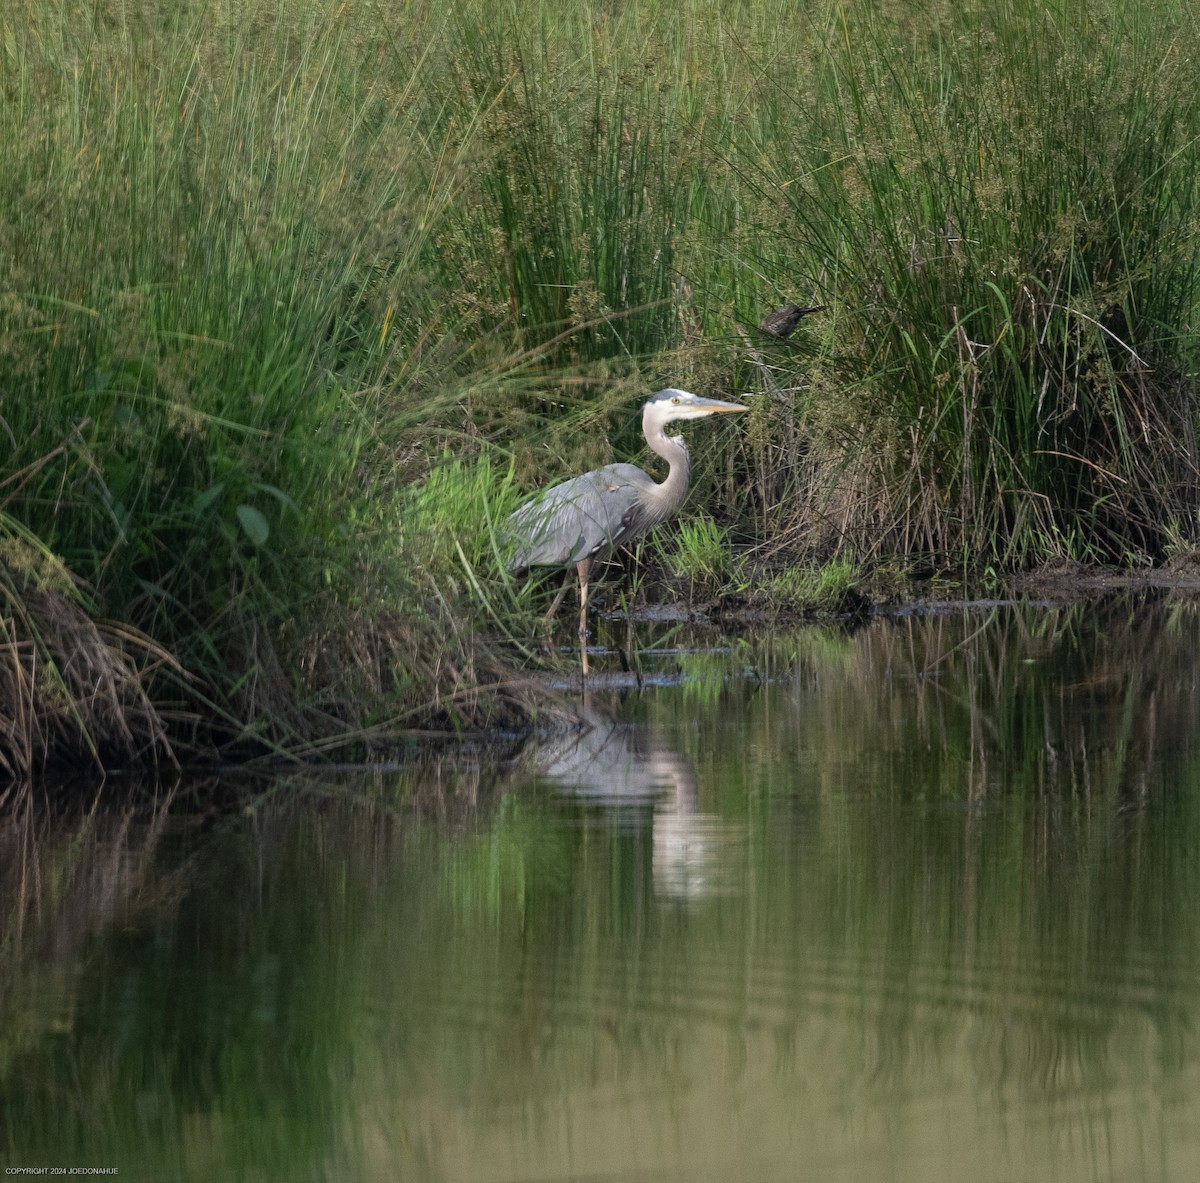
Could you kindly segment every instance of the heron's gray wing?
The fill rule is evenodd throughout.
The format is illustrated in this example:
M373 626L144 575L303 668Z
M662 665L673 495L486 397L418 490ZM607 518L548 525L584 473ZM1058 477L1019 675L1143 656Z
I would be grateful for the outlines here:
M639 519L639 508L647 488L654 488L654 482L636 466L617 463L562 483L540 494L513 513L508 522L513 551L510 566L515 569L538 565L561 565L608 553L634 531Z

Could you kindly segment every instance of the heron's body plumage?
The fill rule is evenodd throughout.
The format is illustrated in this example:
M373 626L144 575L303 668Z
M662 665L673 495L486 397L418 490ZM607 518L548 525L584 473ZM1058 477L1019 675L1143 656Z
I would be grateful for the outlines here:
M646 472L631 463L612 464L561 483L546 490L515 512L508 521L517 541L510 564L513 569L605 559L625 542L636 538L670 516L678 506Z

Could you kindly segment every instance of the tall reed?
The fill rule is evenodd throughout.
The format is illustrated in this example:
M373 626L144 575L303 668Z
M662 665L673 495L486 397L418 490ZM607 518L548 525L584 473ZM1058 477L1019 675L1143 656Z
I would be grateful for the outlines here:
M429 721L430 678L452 698L479 693L412 656L440 646L443 628L421 597L403 592L415 580L395 500L406 482L427 470L415 432L453 402L454 358L427 365L421 323L438 296L414 282L427 256L431 231L462 182L461 145L422 137L423 108L413 97L422 64L366 19L314 8L254 6L234 18L221 10L95 3L82 20L32 0L6 17L0 44L9 99L0 115L0 238L9 261L0 292L0 393L6 449L0 493L10 601L28 600L38 572L27 556L45 553L90 594L94 614L132 624L175 658L151 672L149 690L192 741L296 747L383 719ZM409 675L406 661L427 672L418 686Z
M486 523L522 489L617 458L645 459L634 408L646 390L670 383L751 401L744 429L694 434L695 494L731 538L785 552L928 553L942 566L1022 565L1050 556L1154 559L1197 540L1194 317L1198 287L1196 28L1178 3L874 6L754 4L457 4L452 8L255 0L234 9L134 0L16 0L0 23L0 547L7 653L41 653L64 686L63 661L27 623L41 563L58 564L87 615L139 640L121 656L176 740L303 752L408 724L475 726L518 715L523 698L483 691L522 650L527 601L503 578ZM754 334L761 314L787 299L830 304L784 344ZM461 467L424 497L418 490L449 448ZM460 544L449 567L437 560L449 534ZM414 505L440 528L412 528Z
M1152 555L1197 536L1194 321L1200 264L1196 217L1200 114L1189 66L1196 30L1181 8L1014 4L981 6L846 10L816 35L807 76L767 72L732 160L760 198L762 254L813 277L836 308L831 347L797 377L812 437L807 460L779 490L797 540L823 536L864 550L929 551L962 565L1021 564L1055 555L1113 560Z

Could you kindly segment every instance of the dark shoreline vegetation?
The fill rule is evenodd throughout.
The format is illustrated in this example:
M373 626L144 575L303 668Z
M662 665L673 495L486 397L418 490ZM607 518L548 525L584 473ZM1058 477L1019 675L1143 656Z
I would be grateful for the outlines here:
M532 642L548 586L518 586L503 573L495 526L529 489L617 458L646 463L634 411L646 393L668 383L750 404L744 425L688 431L695 464L689 506L641 548L678 594L795 609L883 570L998 576L1057 560L1139 567L1187 556L1195 545L1200 484L1194 411L1200 256L1197 29L1189 6L1169 2L927 5L660 4L380 5L288 0L238 5L16 0L0 20L0 769L22 775L53 759L120 763L271 754L313 758L423 730L517 726L557 708L524 673L546 661ZM788 300L830 305L784 344L754 334L762 313ZM646 596L645 579L610 587L610 599Z

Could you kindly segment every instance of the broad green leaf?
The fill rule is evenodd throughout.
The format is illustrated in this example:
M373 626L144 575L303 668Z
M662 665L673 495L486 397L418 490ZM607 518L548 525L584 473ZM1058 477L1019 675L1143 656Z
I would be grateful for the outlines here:
M196 494L193 499L192 506L193 513L198 516L208 509L220 496L224 492L225 484L222 480L214 483L206 489Z
M267 519L258 509L246 504L240 504L236 510L236 516L246 535L255 546L261 546L265 544L269 536L269 525Z

